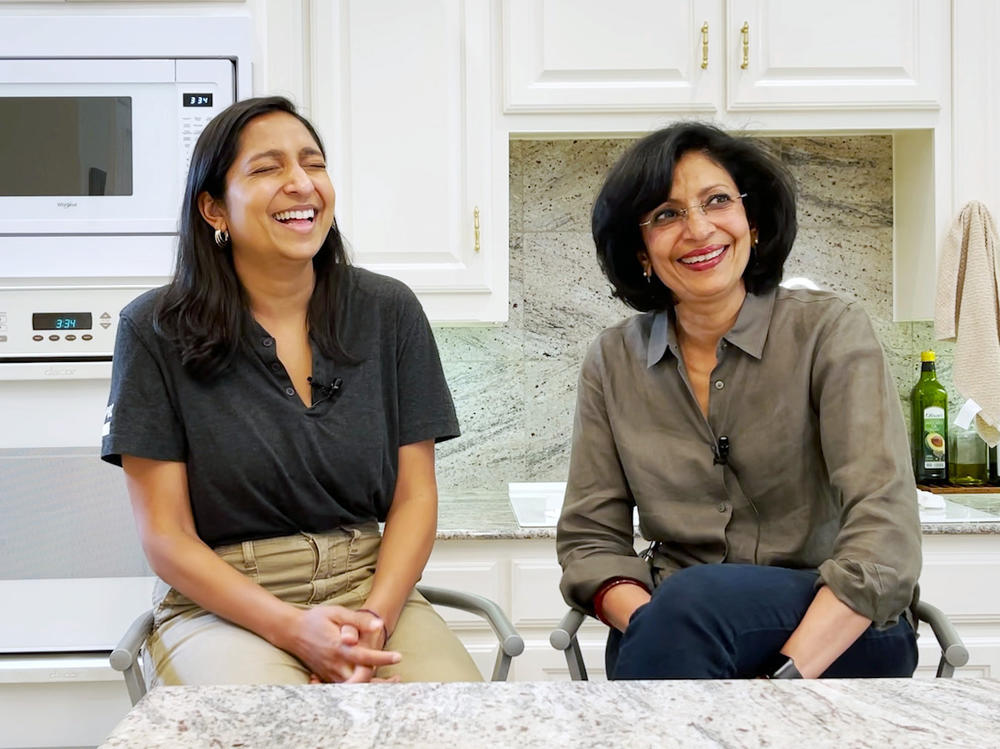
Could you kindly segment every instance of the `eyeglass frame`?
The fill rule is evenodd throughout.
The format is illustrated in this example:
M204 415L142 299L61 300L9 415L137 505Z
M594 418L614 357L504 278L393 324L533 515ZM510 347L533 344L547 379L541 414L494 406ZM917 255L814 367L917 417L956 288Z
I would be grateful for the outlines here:
M677 225L688 220L691 209L699 209L703 216L709 215L707 208L711 199L717 196L717 194L703 202L683 208L676 208L678 215L677 220L658 226L653 224L654 219L652 217L644 221L638 223L639 227L649 226L652 228L667 228L671 226ZM744 192L730 198L730 202L742 201L748 194L748 192ZM730 204L727 203L722 206L720 211L728 208ZM658 209L652 209L654 213Z

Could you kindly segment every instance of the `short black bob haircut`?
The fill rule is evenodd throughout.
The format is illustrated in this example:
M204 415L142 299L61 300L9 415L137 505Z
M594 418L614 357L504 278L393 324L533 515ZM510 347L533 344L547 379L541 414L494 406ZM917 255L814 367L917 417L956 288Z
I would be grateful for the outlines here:
M284 97L272 96L240 100L218 114L203 130L193 150L181 211L176 265L173 279L161 294L154 312L154 329L178 348L183 366L196 379L209 380L221 374L232 360L253 324L245 293L233 266L231 244L222 249L214 242L214 228L202 217L197 200L204 191L216 199L224 198L227 172L238 154L242 132L249 123L258 117L273 113L284 113L295 118L304 126L325 156L323 144L313 125L298 113L292 103ZM357 361L343 348L340 307L345 290L348 259L342 238L335 222L313 259L315 286L308 307L310 332L325 355L348 364Z
M740 192L748 193L742 202L751 228L757 229L758 245L742 277L749 293L765 294L777 286L797 232L795 191L793 179L783 166L752 138L733 136L714 126L697 122L678 122L644 137L633 145L610 170L596 198L592 213L592 231L599 263L612 286L614 295L639 311L662 310L673 306L672 292L654 275L648 283L637 255L646 250L639 225L640 218L664 202L670 194L675 166L684 153L699 151L728 171Z

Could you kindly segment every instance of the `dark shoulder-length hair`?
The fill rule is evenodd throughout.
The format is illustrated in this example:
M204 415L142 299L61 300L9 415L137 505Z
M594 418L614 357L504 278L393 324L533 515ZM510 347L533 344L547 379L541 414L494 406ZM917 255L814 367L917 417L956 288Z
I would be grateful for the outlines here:
M173 279L160 296L154 314L154 329L178 347L183 367L197 379L208 380L218 375L226 368L241 345L252 321L245 292L234 270L231 244L222 249L214 242L214 229L201 215L197 199L204 191L216 199L222 200L226 187L226 175L237 155L243 130L255 117L274 112L283 112L299 119L325 155L322 141L312 124L296 112L294 105L284 97L273 96L241 100L221 112L203 130L193 151L181 210L177 256ZM308 309L309 331L324 354L336 360L354 361L341 343L339 305L342 297L348 259L341 236L335 222L313 259L315 285Z
M758 244L742 277L749 293L764 294L778 285L797 231L794 182L786 169L757 142L750 138L733 136L712 125L695 122L679 122L648 135L636 142L613 166L597 196L592 213L592 229L598 260L617 297L635 309L642 311L665 309L673 305L672 292L654 276L647 283L638 255L646 250L639 225L640 218L667 199L672 185L674 168L681 156L692 151L700 151L728 171L740 192L748 193L743 201L750 226L757 231Z

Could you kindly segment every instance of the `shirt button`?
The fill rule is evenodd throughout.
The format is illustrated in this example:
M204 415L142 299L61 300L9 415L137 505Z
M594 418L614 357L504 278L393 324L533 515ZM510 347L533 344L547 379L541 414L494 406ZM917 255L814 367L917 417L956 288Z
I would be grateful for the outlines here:
M266 347L269 347L273 345L274 341L274 339L270 337L264 337L261 341L262 345Z
M275 372L280 372L282 368L281 364L277 362L272 362L270 366L271 370Z
M720 502L717 508L720 513L724 513L728 510L728 505L724 502Z
M720 390L722 390L725 386L724 382L721 380L715 380L714 385L715 389Z
M286 387L285 390L286 395L290 396L294 396L296 391L293 387Z

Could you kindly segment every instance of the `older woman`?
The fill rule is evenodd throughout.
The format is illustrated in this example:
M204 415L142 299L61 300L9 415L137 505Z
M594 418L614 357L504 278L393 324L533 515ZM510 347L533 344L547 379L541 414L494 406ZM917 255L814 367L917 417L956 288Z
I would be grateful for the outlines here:
M348 265L334 217L335 196L317 131L283 98L242 100L218 115L204 130L194 150L183 205L176 272L173 282L136 300L121 313L102 457L123 466L142 545L161 583L155 591L155 627L146 646L153 684L304 683L309 681L428 680L479 680L479 672L457 639L414 588L429 556L437 524L434 442L458 435L458 425L429 325L415 296L402 283Z
M595 202L592 221L598 259L617 296L642 313L604 330L588 351L580 376L570 472L557 541L565 599L610 625L606 668L611 679L860 676L910 676L916 665L915 635L909 613L922 560L915 490L899 399L871 324L860 306L830 293L777 287L797 229L792 179L758 144L702 124L680 122L636 142L611 170ZM653 542L642 556L635 553L632 509L637 506L641 532Z

